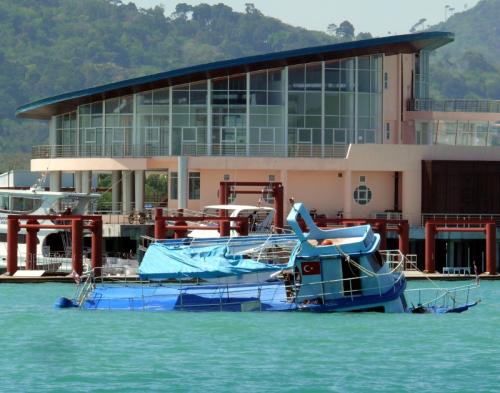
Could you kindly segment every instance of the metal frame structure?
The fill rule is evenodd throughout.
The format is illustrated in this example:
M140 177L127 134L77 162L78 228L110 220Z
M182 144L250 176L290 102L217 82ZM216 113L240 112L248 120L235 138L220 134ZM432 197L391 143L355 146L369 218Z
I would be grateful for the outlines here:
M27 234L26 239L26 269L33 270L37 268L37 232L41 229L62 229L71 231L72 247L72 270L79 275L83 274L83 231L88 229L91 233L92 242L91 255L91 265L96 274L100 275L102 266L102 216L89 216L77 215L73 216L65 215L61 216L57 215L8 215L7 220L7 271L10 276L14 275L18 268L18 234L20 229L26 229ZM40 224L39 221L52 221L54 224ZM27 221L22 225L20 221Z

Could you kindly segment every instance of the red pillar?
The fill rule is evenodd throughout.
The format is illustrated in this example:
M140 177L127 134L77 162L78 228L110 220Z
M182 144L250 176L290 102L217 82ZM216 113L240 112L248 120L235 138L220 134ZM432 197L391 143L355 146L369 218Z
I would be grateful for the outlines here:
M18 265L17 264L18 241L19 223L18 219L14 217L8 217L7 221L8 225L7 230L7 271L10 276L14 275L17 270Z
M406 220L399 225L399 234L398 238L399 244L398 246L400 251L405 255L409 253L409 224Z
M281 233L284 226L283 217L284 212L283 208L284 200L284 195L283 186L280 184L274 184L273 189L274 196L275 214L274 223L276 232Z
M176 228L174 231L174 238L177 239L182 238L186 238L188 233L187 228L179 229L181 228ZM175 222L175 227L182 226L188 227L186 221L182 220L177 220Z
M236 222L236 226L238 234L241 236L247 236L249 231L249 223L247 219Z
M102 229L103 225L101 216L93 219L91 242L92 242L91 257L91 265L93 270L96 277L100 277L102 273L102 239L103 241L102 233Z
M163 217L163 209L161 208L155 208L155 222L154 233L154 237L156 240L161 239L165 239L166 237L165 223Z
M27 228L26 243L26 249L25 268L28 270L36 270L37 248L37 232L40 230L36 228ZM30 219L26 221L28 225L37 225L39 221Z
M435 273L435 224L427 222L425 224L425 273Z
M219 203L222 205L226 205L228 202L228 183L224 182L220 182L219 195ZM230 223L227 221L220 220L222 221L219 221L219 233L221 237L230 235ZM219 212L219 216L222 217L226 217L226 211L224 210L220 210Z
M222 182L220 183L219 194L219 203L222 205L226 205L228 202L228 184L224 182Z
M72 222L72 270L81 275L83 272L83 222L81 218L71 220Z
M230 236L230 221L228 220L221 220L219 223L219 232L221 237L225 237Z
M492 275L496 275L496 227L494 223L489 223L485 225L486 239L486 270L488 274Z

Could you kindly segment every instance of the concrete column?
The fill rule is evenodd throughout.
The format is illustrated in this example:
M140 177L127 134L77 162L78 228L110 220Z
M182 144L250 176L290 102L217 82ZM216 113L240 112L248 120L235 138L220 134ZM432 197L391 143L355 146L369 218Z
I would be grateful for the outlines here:
M410 226L417 226L421 225L421 168L419 167L414 169L402 172L402 205L401 205L403 217L409 221Z
M179 156L178 159L178 208L187 208L188 196L188 158L185 156Z
M135 186L135 198L136 210L139 211L143 211L144 209L144 191L145 171L143 170L137 170L136 169L134 178Z
M352 218L352 203L353 199L352 180L352 171L347 170L343 172L344 184L344 193L343 214L344 218Z
M85 193L90 193L92 182L92 172L90 171L82 171L81 177L82 179L82 192Z
M131 171L122 171L122 213L125 214L129 214L132 209L131 203L132 205L132 188L131 175Z
M112 195L112 209L113 213L116 213L120 211L121 193L121 171L112 171L112 191L111 189Z
M49 175L49 183L50 191L60 191L61 189L61 171L51 171Z
M82 191L82 172L81 172L77 171L79 172L74 172L74 186L75 192L81 193Z

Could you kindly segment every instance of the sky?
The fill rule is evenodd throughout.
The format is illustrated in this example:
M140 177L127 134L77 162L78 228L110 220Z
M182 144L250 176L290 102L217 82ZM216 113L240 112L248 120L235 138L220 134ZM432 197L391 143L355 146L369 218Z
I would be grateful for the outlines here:
M245 3L253 3L264 15L274 17L294 26L298 26L313 30L326 31L327 26L332 23L338 25L346 19L354 25L356 33L369 31L372 35L379 36L408 33L410 28L422 18L427 18L426 25L433 25L443 21L453 13L461 12L476 5L480 0L334 0L194 0L121 0L125 3L132 1L139 7L146 8L162 5L165 9L167 16L173 12L177 3L184 3L195 5L202 3L212 4L223 3L239 12L243 12L245 8ZM450 8L455 10L450 12Z

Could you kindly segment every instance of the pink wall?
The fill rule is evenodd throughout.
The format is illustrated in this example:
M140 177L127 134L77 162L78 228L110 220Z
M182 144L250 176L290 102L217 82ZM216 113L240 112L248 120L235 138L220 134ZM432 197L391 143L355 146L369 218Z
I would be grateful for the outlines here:
M353 200L352 203L352 216L365 218L369 217L376 212L382 212L388 209L393 209L394 205L394 172L388 172L356 171L352 171L352 176L351 195L353 195L354 191L360 184L360 176L365 176L365 184L372 192L372 199L368 204L364 205L359 204Z
M289 171L287 174L287 187L284 192L290 197L293 197L296 202L304 202L308 209L317 209L318 213L326 214L329 216L335 216L339 210L343 209L344 178L337 175L342 172L334 171ZM285 203L285 212L287 206Z

